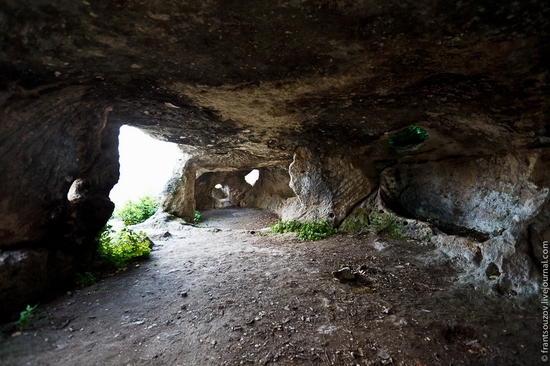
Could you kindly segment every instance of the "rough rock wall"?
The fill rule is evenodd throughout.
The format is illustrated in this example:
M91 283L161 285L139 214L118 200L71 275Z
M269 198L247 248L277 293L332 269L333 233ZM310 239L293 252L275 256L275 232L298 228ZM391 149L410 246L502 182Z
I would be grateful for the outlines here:
M496 154L486 157L473 159L469 158L450 159L410 164L403 163L383 171L381 186L383 198L390 208L403 215L437 223L444 231L445 226L475 230L488 235L496 235L510 226L514 216L521 215L527 206L544 199L547 194L548 181L539 186L532 183L531 178L536 165L541 166L539 161L544 150L536 149L519 153Z
M195 191L196 174L197 168L191 160L187 157L181 159L174 170L173 175L165 187L162 194L161 205L163 211L182 218L186 221L192 223L194 222L194 215L196 210Z
M500 293L529 296L537 294L540 288L542 269L542 249L544 241L550 241L549 219L550 203L550 178L547 165L550 154L549 148L538 148L512 153L497 154L482 158L449 159L410 164L403 163L383 170L379 191L383 202L371 199L366 200L355 208L340 228L346 232L379 231L406 238L419 239L436 245L445 253L465 266L466 273L462 279L484 289L493 289ZM386 205L399 215L386 211ZM421 221L429 222L428 226Z
M368 176L367 164L362 161L362 156L341 155L337 156L326 154L318 156L306 148L298 148L295 153L293 163L289 166L290 180L289 184L297 197L288 201L282 211L283 220L296 219L302 221L307 221L320 219L327 220L334 225L338 225L355 205L368 196L376 186L377 178Z
M195 188L195 198L198 210L204 209L230 207L239 207L244 205L243 201L247 193L252 187L245 181L245 177L250 171L244 171L218 172L210 172L204 173L197 178ZM223 188L215 188L216 184L221 184Z
M95 104L82 104L82 89L75 88L58 92L56 104L49 99L32 101L15 101L7 108L2 110L0 132L2 139L0 146L2 184L0 194L0 206L6 213L0 223L0 246L4 248L17 245L18 243L44 239L46 233L54 233L57 237L59 230L65 234L73 228L67 227L68 212L73 210L75 215L81 215L83 206L101 204L88 202L101 197L107 198L110 190L118 178L118 127L107 125L107 119L111 108ZM77 179L81 180L79 198L69 202L67 196L72 183ZM105 208L105 212L111 210L113 206Z
M295 195L289 186L290 176L287 169L272 167L270 168L259 168L259 178L252 187L244 178L251 170L208 172L203 173L196 179L194 192L196 205L196 209L200 211L206 209L230 207L251 207L258 208L278 213L287 198L293 197ZM221 188L215 188L218 184L222 186Z
M221 184L228 173L229 172L206 172L196 179L195 188L195 193L196 209L200 211L207 209L228 207L232 205L229 199L229 193L225 187L219 188L215 188L216 184Z
M253 207L262 209L277 213L280 217L282 214L282 210L288 200L295 196L289 185L290 178L288 169L280 168L261 168L259 171L259 177L252 188L247 192L242 205L248 207Z
M109 191L118 179L118 126L107 123L111 107L87 100L82 87L56 90L54 98L15 99L7 101L0 113L0 175L2 179L0 186L0 209L2 213L0 221L0 279L0 313L9 316L15 309L20 308L30 299L34 300L62 286L73 278L69 276L76 267L86 261L95 249L93 239L111 214L114 206L108 198ZM71 201L67 195L72 185Z

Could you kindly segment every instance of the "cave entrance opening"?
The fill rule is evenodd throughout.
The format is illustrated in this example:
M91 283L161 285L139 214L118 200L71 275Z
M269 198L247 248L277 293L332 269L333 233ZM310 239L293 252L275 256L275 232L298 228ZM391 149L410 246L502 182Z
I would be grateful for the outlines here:
M201 214L208 210L229 209L235 212L240 209L265 211L266 215L271 214L275 217L282 215L282 209L288 200L296 196L290 185L290 175L287 165L274 165L272 166L264 166L256 168L250 167L235 170L203 172L195 179L194 194L196 208Z
M246 182L252 186L254 186L259 177L259 170L257 169L253 169L244 177Z
M119 132L119 154L120 174L118 182L110 192L110 198L118 209L126 203L148 195L154 200L158 200L165 185L171 177L175 165L182 154L177 144L161 141L150 136L138 128L126 125L122 125Z
M283 167L263 167L255 168L250 167L237 170L231 170L207 172L200 174L195 181L194 191L196 208L201 214L201 223L208 226L213 226L220 229L258 230L276 224L280 219L277 209L280 202L292 194L286 191L291 190L288 184L289 179L288 170Z
M257 195L254 189L255 184L260 181L260 169L253 169L251 170L209 172L205 173L198 177L195 183L195 199L197 210L246 207L250 207L250 203L253 201L253 197ZM260 189L262 187L256 187L256 191ZM257 206L253 203L252 207Z

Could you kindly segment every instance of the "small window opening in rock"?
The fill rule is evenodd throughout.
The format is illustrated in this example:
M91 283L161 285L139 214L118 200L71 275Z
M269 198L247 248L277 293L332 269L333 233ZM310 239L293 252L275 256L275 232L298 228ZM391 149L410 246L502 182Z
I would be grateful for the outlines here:
M182 153L177 144L160 141L151 137L137 128L126 126L121 126L119 136L119 151L120 175L118 183L114 186L110 193L110 198L118 208L129 200L135 200L145 195L151 195L153 199L158 197L165 185L172 175L173 169Z
M220 184L216 184L215 187L216 189L220 189L224 187Z
M82 180L80 179L76 179L72 184L68 192L67 197L68 201L73 201L78 199L82 197L83 192L82 191Z
M487 268L486 271L486 275L489 279L494 280L498 279L499 278L501 274L498 267L495 263L490 263Z
M253 169L252 171L245 176L245 181L251 185L252 186L254 186L255 182L258 180L259 176L259 170L257 169Z
M478 247L473 258L474 262L478 265L482 262L483 259L483 255L480 248Z
M417 126L413 125L399 131L391 135L388 140L388 144L393 148L399 152L401 152L414 149L418 147L427 140L429 135L427 131Z

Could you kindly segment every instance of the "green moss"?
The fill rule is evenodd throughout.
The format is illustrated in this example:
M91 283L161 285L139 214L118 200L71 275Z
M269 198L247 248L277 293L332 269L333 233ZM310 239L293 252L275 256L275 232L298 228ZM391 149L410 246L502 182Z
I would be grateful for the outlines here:
M371 232L382 235L385 234L397 238L401 238L405 237L407 232L403 225L401 220L394 214L383 211L373 211L363 208L354 210L344 221L339 228L340 232L351 233Z
M417 147L427 140L429 135L427 131L417 126L412 125L393 134L388 138L388 143L391 147L400 152L413 149Z
M369 224L369 220L370 210L363 208L355 209L343 222L340 226L339 231L346 233L358 233L364 230Z
M401 224L396 215L390 213L384 212L378 212L372 211L370 217L370 229L378 234L387 234L393 237L401 238L405 235L405 231Z

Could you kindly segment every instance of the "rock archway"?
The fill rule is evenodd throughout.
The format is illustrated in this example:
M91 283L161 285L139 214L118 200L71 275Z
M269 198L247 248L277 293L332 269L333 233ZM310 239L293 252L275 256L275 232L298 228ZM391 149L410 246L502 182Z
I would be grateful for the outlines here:
M232 172L211 172L202 174L196 181L195 192L196 208L199 210L215 208L234 207L247 207L258 208L276 213L281 214L280 210L284 205L287 199L296 196L289 186L290 177L287 169L276 167L260 168L258 179L254 185L250 185L244 178L250 173L250 170L244 170Z

